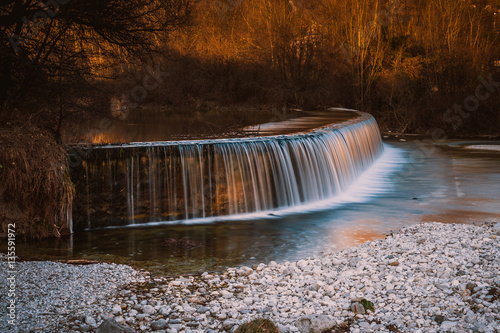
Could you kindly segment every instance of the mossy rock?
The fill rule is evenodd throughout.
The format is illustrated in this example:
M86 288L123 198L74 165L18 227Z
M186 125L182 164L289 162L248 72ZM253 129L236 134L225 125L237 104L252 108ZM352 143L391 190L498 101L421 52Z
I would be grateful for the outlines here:
M362 299L360 303L361 303L361 304L365 309L365 311L372 310L370 311L374 311L374 305L371 301L364 299Z

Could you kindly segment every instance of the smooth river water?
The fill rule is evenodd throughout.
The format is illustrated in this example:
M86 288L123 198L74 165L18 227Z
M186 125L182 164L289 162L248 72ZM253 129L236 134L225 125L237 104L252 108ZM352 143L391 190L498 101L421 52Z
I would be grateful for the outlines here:
M464 141L451 141L437 146L424 140L410 140L405 142L395 141L385 141L385 154L341 197L318 204L265 215L244 216L236 219L229 217L219 220L201 220L196 223L157 225L144 227L104 229L78 233L67 238L27 242L17 247L21 259L89 259L129 264L150 270L155 274L179 274L221 270L227 266L252 265L273 260L278 262L295 260L320 254L324 251L341 249L379 238L406 225L424 222L467 223L490 221L500 221L500 151L496 150L500 142Z

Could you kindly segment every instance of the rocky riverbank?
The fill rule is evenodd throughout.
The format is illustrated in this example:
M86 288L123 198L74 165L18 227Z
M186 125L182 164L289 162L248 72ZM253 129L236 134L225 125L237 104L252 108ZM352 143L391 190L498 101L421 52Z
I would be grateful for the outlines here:
M8 325L6 317L2 316L0 326L1 332L112 332L100 325L106 321L108 327L113 323L123 331L196 332L234 331L243 323L256 318L269 318L284 332L480 332L500 332L500 224L466 225L428 223L404 228L384 239L366 243L356 247L318 257L292 262L262 264L252 267L230 268L219 274L208 274L172 278L151 276L122 265L104 264L77 266L48 262L25 262L17 264L17 323L15 327ZM1 307L6 309L6 282L1 285ZM6 270L2 268L0 279L6 281Z

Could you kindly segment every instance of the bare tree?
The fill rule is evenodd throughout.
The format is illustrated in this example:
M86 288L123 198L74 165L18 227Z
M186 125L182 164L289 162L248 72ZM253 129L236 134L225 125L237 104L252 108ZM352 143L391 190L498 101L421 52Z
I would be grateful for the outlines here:
M149 60L158 45L158 37L187 23L191 9L190 0L107 0L95 1L73 0L50 0L42 2L31 0L9 0L1 2L0 14L0 101L5 113L8 108L29 109L39 113L41 109L59 109L59 119L55 122L60 122L63 109L79 101L74 98L66 98L78 96L82 102L81 92L92 80L113 73L108 69L114 64L131 60Z

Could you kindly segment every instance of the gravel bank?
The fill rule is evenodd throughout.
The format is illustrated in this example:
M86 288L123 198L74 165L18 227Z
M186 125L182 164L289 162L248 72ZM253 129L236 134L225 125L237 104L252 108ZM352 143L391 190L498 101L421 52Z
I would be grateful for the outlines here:
M220 274L169 278L153 278L125 266L104 264L84 266L75 266L46 262L18 263L18 309L20 317L16 328L8 327L4 315L0 324L0 332L28 332L37 327L36 332L71 332L94 331L106 319L111 318L138 331L180 332L233 331L242 323L258 317L270 318L284 332L308 331L319 332L325 329L338 332L500 332L500 246L500 224L464 225L429 223L404 228L385 239L366 243L349 249L295 262L261 264L253 267L230 268ZM0 290L2 294L1 307L5 308L5 282ZM6 277L2 268L0 279L5 281Z
M2 315L0 319L0 332L69 332L67 327L68 319L76 315L97 312L106 313L108 305L107 299L109 295L116 293L118 287L126 283L131 283L140 280L143 275L128 266L112 264L82 265L71 265L59 263L37 261L16 263L15 285L16 303L16 326L9 325L6 308L9 300L8 294L9 284L6 279L11 276L8 272L8 266L6 261L2 261L0 273L0 304L2 311Z

